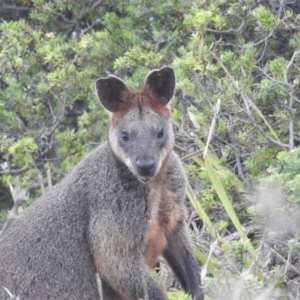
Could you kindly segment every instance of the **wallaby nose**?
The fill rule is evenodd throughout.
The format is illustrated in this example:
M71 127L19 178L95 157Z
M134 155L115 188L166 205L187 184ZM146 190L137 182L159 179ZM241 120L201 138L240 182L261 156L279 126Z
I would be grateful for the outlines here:
M149 177L147 176L152 176L154 172L155 168L155 162L154 160L150 158L151 159L138 159L136 160L136 164L137 170L140 176Z

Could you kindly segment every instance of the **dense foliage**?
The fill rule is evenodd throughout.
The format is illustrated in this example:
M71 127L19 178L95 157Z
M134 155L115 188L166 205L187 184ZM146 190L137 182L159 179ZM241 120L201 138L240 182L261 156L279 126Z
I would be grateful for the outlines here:
M87 153L105 138L108 117L95 98L94 82L98 78L112 73L123 78L134 88L138 87L149 70L168 64L174 67L177 77L177 90L173 104L173 115L176 134L176 150L183 159L192 189L189 194L192 215L200 215L206 225L200 233L197 217L191 221L198 258L203 262L209 261L204 281L207 293L214 299L295 299L299 293L299 265L291 265L300 258L299 233L300 127L299 113L300 109L300 1L210 0L194 0L152 1L146 0L112 1L23 0L13 2L4 0L0 12L0 176L0 208L3 221L12 203L8 185L30 192L30 203L43 191L45 185L55 184ZM288 224L276 240L269 236L277 230L272 224L278 220ZM203 159L203 151L208 141L209 153ZM243 234L244 229L255 248ZM216 127L211 126L213 116L216 120ZM276 259L271 262L266 259L271 255ZM262 182L255 190L253 185Z

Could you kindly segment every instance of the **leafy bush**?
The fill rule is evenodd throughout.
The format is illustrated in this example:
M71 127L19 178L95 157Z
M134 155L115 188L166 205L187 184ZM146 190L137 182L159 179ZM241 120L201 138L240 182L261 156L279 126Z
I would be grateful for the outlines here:
M244 196L252 183L268 176L283 187L288 200L288 207L299 209L299 131L299 75L300 35L298 31L300 8L298 1L283 2L244 0L160 1L139 0L123 1L90 1L72 2L68 1L22 0L13 5L8 1L4 0L0 13L3 21L0 25L0 90L0 167L1 183L0 187L1 221L9 206L7 184L11 183L31 192L31 202L41 193L41 186L50 183L46 179L50 171L53 184L60 180L87 153L104 139L107 128L107 116L96 100L94 92L94 80L112 73L125 79L133 88L137 88L149 70L167 64L174 66L177 78L177 88L172 113L176 134L176 150L183 159L192 189L188 193L193 214L202 218L206 225L201 236L195 236L199 260L209 263L204 281L213 299L240 299L283 299L278 289L269 289L270 293L266 296L267 287L283 279L269 271L265 273L257 262L260 257L259 246L265 241L260 238L249 241L244 232L256 219L246 209L249 205ZM298 240L293 236L283 242L286 250L298 255ZM216 239L221 247L214 250L211 257L209 248ZM245 285L234 295L234 286L242 281ZM210 139L211 122L215 116L216 124ZM232 242L224 242L224 238L239 234ZM207 142L209 151L202 157ZM215 111L219 100L221 109ZM246 273L252 262L254 267Z

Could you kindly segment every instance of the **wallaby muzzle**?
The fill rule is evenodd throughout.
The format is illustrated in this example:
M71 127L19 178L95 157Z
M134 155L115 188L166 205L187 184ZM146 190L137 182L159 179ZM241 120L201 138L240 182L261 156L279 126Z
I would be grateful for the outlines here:
M135 163L135 167L138 174L137 174L143 182L149 181L154 174L155 174L156 164L154 159L153 158L149 158L143 159L137 158L136 162Z

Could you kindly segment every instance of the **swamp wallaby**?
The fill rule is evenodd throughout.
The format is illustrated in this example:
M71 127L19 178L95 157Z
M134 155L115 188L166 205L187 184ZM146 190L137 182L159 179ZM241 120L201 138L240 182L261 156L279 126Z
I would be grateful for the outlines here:
M169 102L173 96L175 87L175 75L172 68L166 66L158 70L155 70L148 75L140 92L134 92L120 79L113 76L97 79L96 84L97 95L103 107L109 112L110 120L108 140L83 159L67 176L31 205L7 228L0 242L0 299L9 299L3 286L22 300L100 300L95 276L97 272L102 282L103 300L137 300L141 298L152 300L165 300L166 296L152 277L149 270L154 267L158 256L162 254L173 270L185 291L197 300L203 299L197 263L193 253L186 223L185 195L186 179L179 159L173 151L174 137L170 116Z

